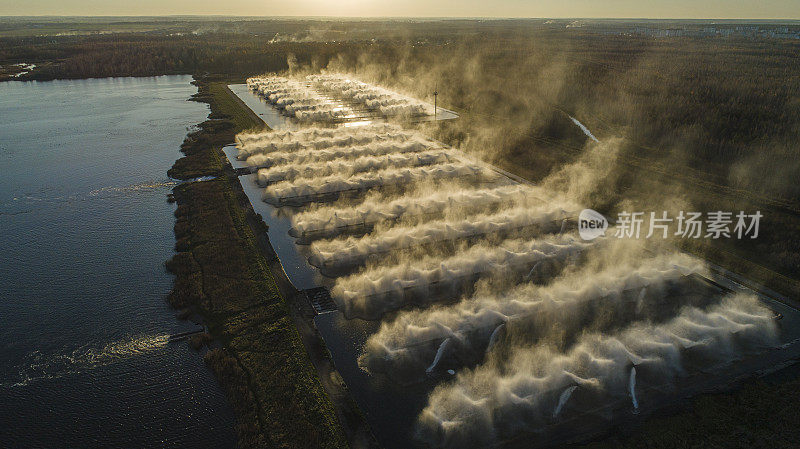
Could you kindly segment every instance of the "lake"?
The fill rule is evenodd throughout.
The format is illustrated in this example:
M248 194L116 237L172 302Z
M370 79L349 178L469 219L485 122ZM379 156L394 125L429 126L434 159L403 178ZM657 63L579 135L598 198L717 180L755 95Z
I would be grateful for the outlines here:
M197 324L179 320L164 299L173 283L163 264L174 252L174 206L165 200L175 183L166 176L188 128L206 118L207 105L185 100L196 91L188 75L150 78L124 78L45 82L0 82L0 318L0 438L3 447L229 447L235 445L234 416L220 388L198 354L184 342L167 342L168 335L197 329Z

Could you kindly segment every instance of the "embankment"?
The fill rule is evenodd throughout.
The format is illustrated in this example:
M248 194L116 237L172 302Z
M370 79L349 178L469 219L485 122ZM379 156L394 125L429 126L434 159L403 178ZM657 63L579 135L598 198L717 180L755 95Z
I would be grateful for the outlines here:
M218 345L205 354L205 359L225 391L237 415L238 446L243 448L260 447L347 447L347 439L337 420L336 411L315 370L285 301L259 247L259 239L251 223L260 223L251 208L242 207L242 193L236 177L223 163L221 147L232 140L235 132L264 125L234 105L225 84L198 79L198 94L192 99L209 103L211 110L208 120L189 133L181 148L185 156L177 161L169 172L170 177L186 179L202 176L217 176L214 180L181 184L173 190L177 204L175 229L177 254L165 265L176 277L169 301L175 308L201 316Z

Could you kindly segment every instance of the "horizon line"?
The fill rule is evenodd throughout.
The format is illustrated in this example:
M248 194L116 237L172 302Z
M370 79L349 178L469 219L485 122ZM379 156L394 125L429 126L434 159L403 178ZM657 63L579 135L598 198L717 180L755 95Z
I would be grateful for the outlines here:
M712 21L716 20L729 21L741 21L745 20L760 21L800 21L800 17L794 18L725 17L667 17L663 18L647 17L579 17L556 16L546 17L502 16L340 16L306 15L302 16L280 15L267 16L257 15L209 14L170 14L160 15L140 14L118 15L86 15L54 14L32 15L12 14L14 15L0 15L0 18L182 18L209 18L213 17L226 18L248 18L281 20L290 19L325 19L348 20L380 19L385 20L404 20L413 19L436 20L613 20L632 21L639 20L662 21L675 21L679 20L694 21Z

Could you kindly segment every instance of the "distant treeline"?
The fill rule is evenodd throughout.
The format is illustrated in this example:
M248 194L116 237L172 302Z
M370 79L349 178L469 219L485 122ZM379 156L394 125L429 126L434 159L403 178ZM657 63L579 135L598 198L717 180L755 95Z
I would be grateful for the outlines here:
M288 55L295 54L302 62L311 63L314 57L324 61L343 50L343 45L318 43L314 44L303 44L290 42L267 44L262 40L246 36L220 33L214 34L171 36L140 34L120 34L57 38L49 37L0 39L0 63L24 62L40 64L38 68L21 79L38 80L125 76L149 76L169 74L190 74L207 73L230 74L245 76L256 73L286 70Z

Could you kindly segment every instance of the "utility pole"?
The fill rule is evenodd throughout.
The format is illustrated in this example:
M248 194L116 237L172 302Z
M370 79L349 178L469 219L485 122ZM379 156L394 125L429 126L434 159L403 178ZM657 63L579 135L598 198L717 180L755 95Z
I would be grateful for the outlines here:
M433 93L434 97L434 121L438 120L437 119L437 104L438 94L438 90L436 87Z

